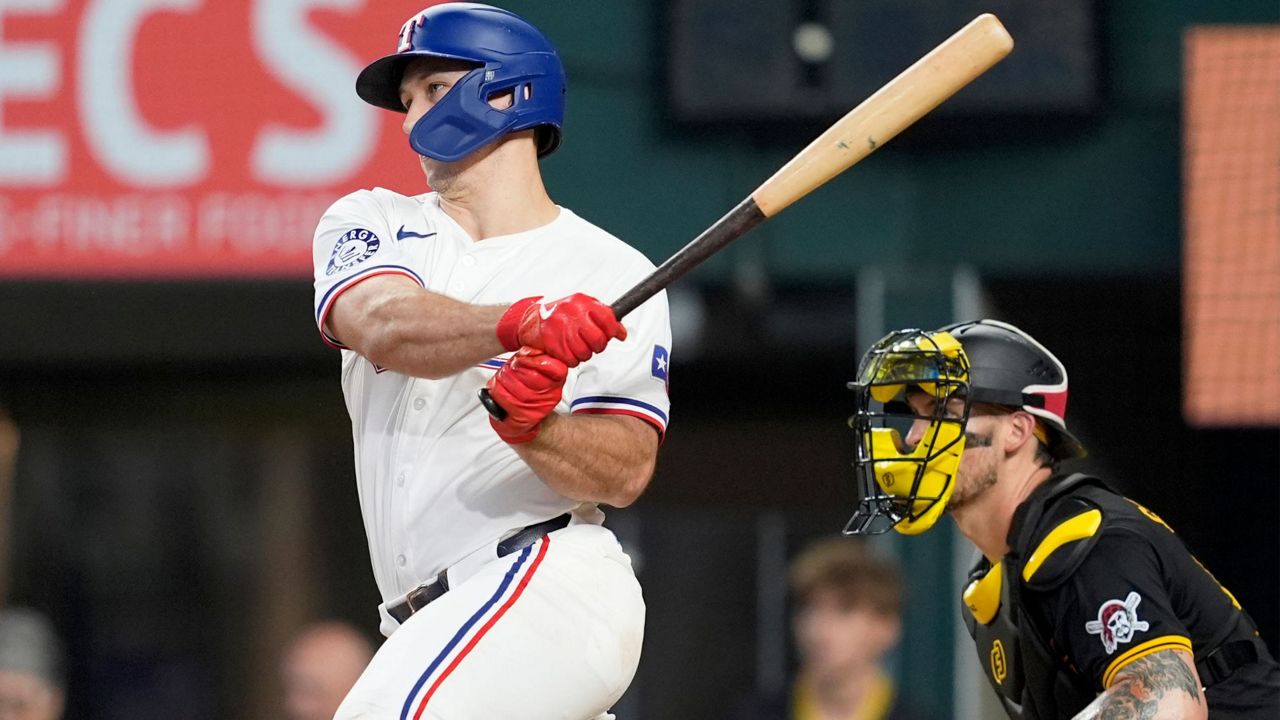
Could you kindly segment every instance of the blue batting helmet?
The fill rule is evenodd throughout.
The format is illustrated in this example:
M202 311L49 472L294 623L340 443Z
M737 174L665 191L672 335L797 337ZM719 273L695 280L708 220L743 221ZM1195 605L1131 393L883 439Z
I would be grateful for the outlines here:
M477 67L462 77L410 130L410 146L419 154L444 162L454 162L507 133L536 128L538 157L547 155L560 146L566 84L563 66L551 43L536 27L512 12L480 3L454 2L432 6L407 21L401 29L396 53L371 62L358 76L356 84L357 95L370 104L398 112L406 112L400 100L400 85L406 66L417 57L433 57L474 63ZM488 99L504 92L512 92L512 106L499 110L489 105Z

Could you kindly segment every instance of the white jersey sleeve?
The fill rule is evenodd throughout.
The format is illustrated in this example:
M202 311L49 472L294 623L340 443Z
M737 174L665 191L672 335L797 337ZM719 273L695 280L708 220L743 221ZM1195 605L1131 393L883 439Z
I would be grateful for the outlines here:
M665 436L670 411L669 388L669 370L671 347L671 334L666 293L662 292L650 299L622 320L628 334L626 341L613 340L603 352L582 365L572 388L567 389L566 396L573 414L624 414L640 418L652 424L661 436Z
M326 331L326 320L335 300L347 289L368 278L385 274L402 274L423 287L423 279L411 266L403 251L397 229L393 227L394 208L388 190L358 190L338 200L324 214L317 227L313 242L315 318L323 339L333 347L346 348Z

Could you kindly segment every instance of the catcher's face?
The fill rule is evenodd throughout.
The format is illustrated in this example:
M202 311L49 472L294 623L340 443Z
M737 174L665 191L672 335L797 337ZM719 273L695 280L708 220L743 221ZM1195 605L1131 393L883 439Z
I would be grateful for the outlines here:
M998 463L1003 443L1002 425L1010 415L982 405L976 405L970 408L965 430L965 444L956 473L955 488L947 503L948 511L964 507L979 497L996 484ZM917 416L932 417L937 403L933 395L913 390L905 399ZM909 432L905 442L912 448L921 441L929 426L928 420L916 419ZM944 416L954 418L964 417L964 401L953 396L947 400Z
M890 333L871 348L859 364L858 380L848 385L857 393L857 409L850 421L858 442L855 466L860 490L859 504L844 531L849 534L877 534L890 528L911 536L932 528L945 509L953 491L965 440L963 433L969 409L963 399L968 387L968 362L959 343L946 332L926 333L914 329ZM911 406L905 400L914 393L930 397L928 403Z

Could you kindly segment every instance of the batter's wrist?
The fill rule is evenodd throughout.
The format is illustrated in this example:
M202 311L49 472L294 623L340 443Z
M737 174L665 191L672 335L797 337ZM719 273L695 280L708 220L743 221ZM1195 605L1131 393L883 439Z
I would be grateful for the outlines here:
M514 351L520 349L519 332L521 322L528 308L539 301L542 296L532 296L517 301L508 308L498 321L495 329L498 338L505 350Z
M527 429L518 430L505 426L505 423L499 421L492 417L489 418L491 426L494 430L504 442L510 445L515 445L528 443L537 438L541 430L541 422L538 423Z

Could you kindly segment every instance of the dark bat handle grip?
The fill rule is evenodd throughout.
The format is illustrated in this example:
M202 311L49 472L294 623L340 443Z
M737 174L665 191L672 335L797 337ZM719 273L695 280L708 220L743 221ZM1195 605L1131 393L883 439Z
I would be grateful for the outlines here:
M506 420L508 416L507 412L492 396L487 388L481 388L478 394L481 403L492 417L500 422Z

